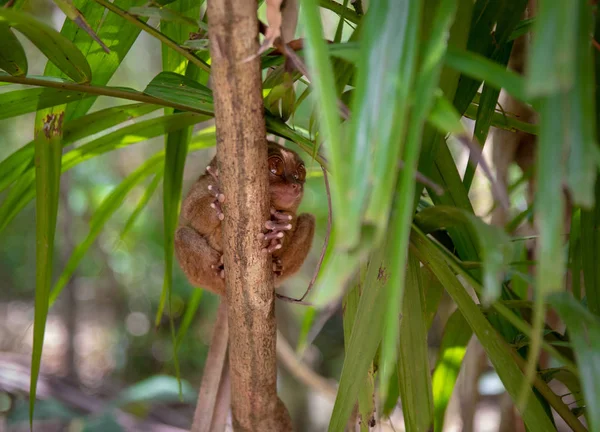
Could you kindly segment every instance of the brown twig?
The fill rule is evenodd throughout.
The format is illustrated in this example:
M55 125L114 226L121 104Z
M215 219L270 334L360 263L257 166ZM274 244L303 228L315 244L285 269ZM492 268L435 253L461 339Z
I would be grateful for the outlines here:
M479 164L480 165L485 175L491 183L492 188L492 192L504 210L508 210L510 205L508 194L505 188L502 187L499 182L495 179L489 166L485 160L482 153L482 148L471 140L465 135L458 135L457 138L462 144L470 150L470 156L469 161L471 161L476 168Z
M289 372L297 379L308 387L318 392L333 402L336 396L337 391L335 386L331 381L324 378L313 371L301 360L296 355L293 349L283 335L278 330L277 335L277 351L278 357Z
M223 380L226 376L225 371L229 367L226 363L226 357L229 335L229 330L227 316L227 304L222 300L218 308L210 347L205 365L192 425L191 432L212 432L213 419L216 420L217 412L222 412L223 407L219 406L219 402L225 403L227 402L218 399L219 390L222 386Z

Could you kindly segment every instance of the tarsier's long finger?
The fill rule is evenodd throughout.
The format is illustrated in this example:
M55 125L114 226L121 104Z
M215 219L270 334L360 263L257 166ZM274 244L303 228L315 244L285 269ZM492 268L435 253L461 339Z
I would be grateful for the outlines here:
M265 253L272 253L277 250L280 249L281 249L282 245L275 239L273 240L272 240L268 247L262 249L262 252Z
M219 188L217 187L219 186L212 185L208 185L207 189L208 189L210 194L216 198L219 202L224 202L225 198L224 194L221 193Z
M210 207L214 209L219 220L223 220L224 219L224 215L219 201L217 200L210 204Z
M292 215L281 212L278 211L273 208L271 208L271 215L276 219L282 221L291 221L293 217L292 216Z
M264 234L263 239L264 240L280 239L284 237L284 236L283 232L277 232L273 231L275 232L270 232L266 234Z
M283 231L292 229L292 225L288 223L277 223L273 221L268 221L265 223L265 227L270 230Z
M211 165L207 166L206 170L214 179L218 181L218 177L219 173L217 168L213 168Z

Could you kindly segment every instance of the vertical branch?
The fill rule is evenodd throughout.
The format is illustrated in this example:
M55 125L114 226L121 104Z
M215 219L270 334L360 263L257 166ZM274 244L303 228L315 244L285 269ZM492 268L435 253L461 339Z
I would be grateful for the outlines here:
M269 218L269 205L266 134L259 58L243 63L241 62L258 51L257 0L209 0L207 11L208 15L213 88L216 119L219 174L222 190L225 195L223 230L223 247L230 335L230 364L233 425L236 431L255 431L260 430L291 431L291 421L288 413L276 394L276 327L274 311L274 294L270 256L263 255L257 234L263 231L264 223Z

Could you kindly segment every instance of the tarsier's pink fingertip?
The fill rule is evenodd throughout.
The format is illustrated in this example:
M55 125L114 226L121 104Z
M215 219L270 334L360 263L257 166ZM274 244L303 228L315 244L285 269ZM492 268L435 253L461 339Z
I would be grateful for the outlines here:
M211 208L216 209L216 205L213 203L211 203L210 206Z
M208 187L208 190L211 190L212 192L213 186L214 185L208 185L207 189Z
M292 220L293 218L293 216L292 215L288 215L288 220Z
M287 228L288 230L292 228L292 226L293 225L289 224L286 226L286 230Z
M224 202L225 198L224 194L220 194L218 195L218 199L220 202Z
M222 213L221 212L218 216L219 220L224 220L224 214Z
M284 234L280 232L280 233L277 234L278 239L279 238L283 238L284 236Z
M278 244L275 246L275 250L281 249L282 247L282 245L280 244Z

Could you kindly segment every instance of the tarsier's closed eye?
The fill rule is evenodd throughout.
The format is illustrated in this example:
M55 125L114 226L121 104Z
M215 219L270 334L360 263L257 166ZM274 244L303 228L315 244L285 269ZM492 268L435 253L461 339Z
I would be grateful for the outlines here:
M283 175L284 169L284 163L282 159L277 156L273 156L268 159L269 171L273 174L279 176Z

